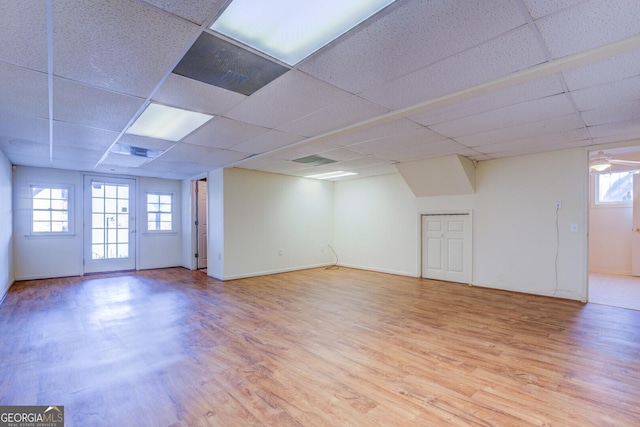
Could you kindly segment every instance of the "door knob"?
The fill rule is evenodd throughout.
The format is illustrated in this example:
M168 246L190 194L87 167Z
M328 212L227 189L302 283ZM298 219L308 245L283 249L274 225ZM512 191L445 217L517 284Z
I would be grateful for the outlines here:
M637 228L632 229L632 231L639 232L640 232L640 228L636 227Z

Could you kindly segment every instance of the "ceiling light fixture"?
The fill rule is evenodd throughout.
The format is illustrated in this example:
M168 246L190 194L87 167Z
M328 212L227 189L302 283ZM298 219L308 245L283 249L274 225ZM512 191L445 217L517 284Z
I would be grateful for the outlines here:
M590 165L590 168L598 172L602 172L606 170L611 167L611 164L606 162L602 162L598 163L595 163Z
M177 142L201 126L212 118L212 115L205 114L163 105L151 103L125 133Z
M331 172L312 175L305 176L305 178L322 179L330 179L348 176L356 175L358 174L354 172L336 171L335 172Z
M353 0L349 1L339 0L274 0L267 2L263 0L234 0L209 28L213 30L273 57L289 65L294 65L394 2L394 0Z

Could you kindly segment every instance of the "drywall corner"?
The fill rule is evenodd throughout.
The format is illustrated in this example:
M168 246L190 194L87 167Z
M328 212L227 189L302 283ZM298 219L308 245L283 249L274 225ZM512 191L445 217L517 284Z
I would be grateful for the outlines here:
M458 154L437 158L396 164L397 169L416 197L420 197L454 195L471 194L475 193L475 164L469 159Z

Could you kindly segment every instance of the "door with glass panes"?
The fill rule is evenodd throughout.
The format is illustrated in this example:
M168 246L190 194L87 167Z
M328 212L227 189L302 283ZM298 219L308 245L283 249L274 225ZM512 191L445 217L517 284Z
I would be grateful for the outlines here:
M135 233L135 180L131 179L95 176L85 176L84 190L85 196L84 273L116 271L136 269Z

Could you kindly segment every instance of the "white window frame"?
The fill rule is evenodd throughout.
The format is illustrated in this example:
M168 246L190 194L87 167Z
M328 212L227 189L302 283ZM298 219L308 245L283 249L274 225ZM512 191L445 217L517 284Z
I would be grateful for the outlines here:
M628 172L632 174L638 171L619 171L611 172L607 171L601 173L593 174L593 190L592 194L593 206L598 207L604 208L611 207L631 207L633 203L632 199L628 200L614 201L603 201L599 200L600 184L600 180L599 178L603 175L608 175L612 173L623 173Z
M174 193L170 192L156 191L147 191L145 194L145 216L146 228L145 233L158 234L176 233L175 220L175 197ZM149 211L149 196L151 195L161 197L166 196L170 197L170 212L164 212L160 210L156 211ZM155 221L153 222L149 221L149 215L152 214L167 214L167 213L171 215L171 229L167 230L155 229L150 229L150 223L158 223L163 221Z
M70 236L74 235L74 224L73 217L74 207L73 186L64 184L51 184L29 183L29 231L28 235L33 236ZM57 190L67 190L66 209L55 209L50 206L46 209L40 209L34 208L34 189L38 189ZM34 223L41 220L36 220L36 211L61 212L66 212L67 220L67 230L63 231L36 231L34 228ZM48 221L51 225L55 222L51 217ZM50 195L49 200L52 200Z

